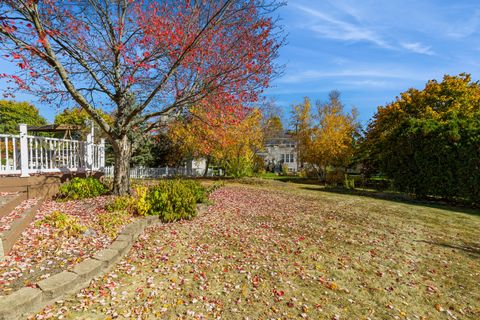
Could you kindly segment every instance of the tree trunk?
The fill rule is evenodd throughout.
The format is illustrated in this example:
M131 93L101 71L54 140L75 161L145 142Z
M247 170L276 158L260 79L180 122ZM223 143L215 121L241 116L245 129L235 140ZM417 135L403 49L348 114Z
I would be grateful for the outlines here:
M132 155L133 150L131 142L126 135L121 138L113 140L112 144L114 152L115 157L114 168L114 176L112 193L116 195L125 195L130 193L130 162Z
M207 177L208 173L208 169L210 162L210 157L208 156L206 160L206 167L203 174L203 177Z

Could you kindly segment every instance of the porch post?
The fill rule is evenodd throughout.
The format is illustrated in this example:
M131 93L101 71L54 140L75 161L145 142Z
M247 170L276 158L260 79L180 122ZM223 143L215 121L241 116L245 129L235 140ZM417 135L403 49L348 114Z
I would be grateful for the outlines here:
M21 124L19 125L20 133L20 161L21 173L21 177L29 177L29 170L28 165L29 161L28 156L28 150L27 129L27 125L25 124Z

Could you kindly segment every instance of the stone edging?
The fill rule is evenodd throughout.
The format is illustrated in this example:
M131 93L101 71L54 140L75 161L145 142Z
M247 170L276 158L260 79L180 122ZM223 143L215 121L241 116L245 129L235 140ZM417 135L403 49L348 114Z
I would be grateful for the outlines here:
M27 287L22 288L9 295L0 297L0 320L13 320L39 311L46 306L53 303L65 295L76 291L88 286L92 279L106 272L118 262L130 249L139 234L143 233L145 227L155 224L160 223L159 216L151 216L138 219L128 225L120 232L115 241L110 244L107 248L100 251L92 256L73 266L72 270L59 273L51 276L37 283L37 288Z

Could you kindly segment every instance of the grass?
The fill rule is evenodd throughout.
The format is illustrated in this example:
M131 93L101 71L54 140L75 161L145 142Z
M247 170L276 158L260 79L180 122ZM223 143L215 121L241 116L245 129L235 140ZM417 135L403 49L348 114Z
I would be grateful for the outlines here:
M323 319L480 319L480 290L478 285L480 276L480 216L444 208L438 208L353 195L325 192L308 185L271 181L257 185L243 185L232 183L212 194L213 203L208 212L191 221L151 227L137 242L127 257L110 273L96 280L86 289L43 311L39 316L62 316L68 319L93 319L137 317L148 319L163 318L283 319L298 318Z

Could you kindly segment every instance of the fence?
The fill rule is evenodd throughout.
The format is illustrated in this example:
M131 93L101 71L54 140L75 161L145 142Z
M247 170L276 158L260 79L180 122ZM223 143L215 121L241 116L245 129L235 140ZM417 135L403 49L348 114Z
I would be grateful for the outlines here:
M93 129L87 136L87 140L83 141L34 136L27 135L27 125L20 124L20 135L0 134L0 175L6 175L19 174L23 177L27 177L31 174L41 173L64 172L87 171L100 171L105 165L105 143L103 138L99 144L93 144Z
M192 169L187 167L176 167L178 168L168 167L151 168L145 167L134 167L130 169L130 178L137 179L157 179L161 178L181 176L190 177L199 177L203 176L203 170ZM114 174L114 166L104 167L104 176L108 178L112 178ZM210 177L214 176L214 172L213 169L208 169L207 176Z

